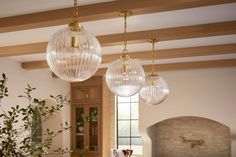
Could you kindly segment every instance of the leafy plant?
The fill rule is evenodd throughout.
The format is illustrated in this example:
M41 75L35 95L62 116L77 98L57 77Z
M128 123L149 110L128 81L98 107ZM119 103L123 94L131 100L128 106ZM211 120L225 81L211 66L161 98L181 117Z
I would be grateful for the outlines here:
M22 107L22 105L16 105L15 107L11 107L8 111L5 111L3 105L1 104L3 99L8 96L8 89L6 85L8 79L5 74L2 74L2 78L0 81L0 136L0 157L19 157L38 156L50 154L67 153L71 152L67 149L63 149L59 148L53 152L48 152L52 145L53 139L64 131L71 129L66 121L65 124L61 124L60 128L57 132L53 131L49 128L44 130L39 130L42 128L42 124L49 120L57 113L61 110L64 105L70 103L70 101L68 98L61 95L53 96L49 96L57 103L53 106L49 107L46 104L46 100L42 100L37 98L32 97L32 92L36 90L36 88L32 88L29 84L25 89L24 94L19 96L20 97L27 100L28 102L27 106ZM41 137L38 138L38 131L41 131L43 138ZM40 119L40 124L36 123ZM37 142L38 141L34 139L41 139Z
M81 114L81 121L77 122L78 127L79 126L83 124L87 124L93 121L96 121L97 119L97 111L95 110L93 111L92 111L90 115L86 116L85 114Z

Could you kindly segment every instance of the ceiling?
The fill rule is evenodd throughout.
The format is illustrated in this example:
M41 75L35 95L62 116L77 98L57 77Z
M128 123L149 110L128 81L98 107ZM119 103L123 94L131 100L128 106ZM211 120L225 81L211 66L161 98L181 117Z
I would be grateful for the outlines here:
M0 17L7 17L19 15L27 14L45 11L59 9L63 8L67 8L73 6L73 0L39 0L35 1L29 0L0 0ZM79 6L92 4L105 2L112 1L114 0L79 0Z
M167 11L151 11L143 14L139 13L128 18L128 32L135 32L166 29L215 23L232 22L236 22L236 1L220 0L225 4L215 5L210 3L202 7L190 7L187 9L182 9ZM43 26L31 27L23 29L16 29L12 31L1 31L0 36L0 56L19 61L20 62L45 61L45 52L37 48L26 55L23 50L20 46L23 45L47 42L52 34L58 30L66 26L66 21L62 24L51 25ZM13 16L33 13L42 12L58 9L67 8L72 6L73 2L72 0L39 0L35 1L29 0L0 0L0 30L3 23ZM227 33L218 32L212 35L204 35L181 38L172 38L169 40L162 40L156 45L156 49L160 50L195 47L209 46L214 46L226 44L236 44L236 28L234 23L232 29L233 31L228 32L225 30L223 31ZM123 31L123 19L115 16L103 18L102 17L94 20L88 20L82 23L87 30L97 36L113 36L113 34L121 34ZM230 52L225 53L228 49L224 50L224 48L221 53L214 54L214 52L209 55L207 53L203 55L194 55L192 56L187 54L179 57L164 57L156 61L157 64L168 63L174 63L215 60L236 59L236 45L231 45ZM131 53L131 56L139 52L147 52L151 50L151 45L143 40L140 42L130 42L128 48ZM109 55L121 53L123 46L119 44L102 45L103 55ZM79 5L81 6L94 5L105 2L109 3L112 1L104 0L79 0ZM1 52L6 51L14 51L18 52L18 49L21 49L16 55L1 55ZM152 3L161 4L165 2L160 0L146 0L146 3ZM143 64L150 64L150 58L143 61L139 58L140 62ZM132 1L134 0L121 1L121 3ZM106 67L108 63L104 64L100 67ZM192 0L192 2L197 4L197 0ZM176 2L181 2L185 0L177 0ZM214 30L214 26L210 28ZM132 4L127 5L132 7ZM158 38L158 35L153 36Z

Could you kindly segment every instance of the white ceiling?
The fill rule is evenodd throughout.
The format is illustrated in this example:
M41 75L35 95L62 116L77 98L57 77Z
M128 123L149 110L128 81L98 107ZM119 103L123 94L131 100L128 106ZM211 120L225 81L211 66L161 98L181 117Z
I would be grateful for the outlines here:
M165 28L211 23L227 21L236 21L236 3L232 3L230 4L219 5L213 6L196 8L150 14L129 17L128 21L128 32L147 30ZM8 16L12 14L21 14L40 11L66 7L71 6L71 0L38 0L34 2L30 0L9 0L0 0L1 3L0 8L0 16ZM41 42L47 41L53 33L65 26L54 26L56 27L51 27L4 33L0 33L0 47L5 46L23 44ZM160 42L157 46L158 49L165 49L187 47L208 45L219 44L236 43L236 33L235 35L219 36L203 38L198 38ZM101 35L119 33L123 32L123 18L115 18L113 19L101 20L82 23L87 29L87 30L96 35ZM36 55L29 55L13 57L9 57L9 58L20 61L28 61L45 60L45 54L38 54ZM129 52L136 51L144 51L152 49L150 45L146 43L142 44L136 44L128 45ZM109 47L103 47L103 54L120 53L124 46L111 46ZM9 9L9 4L20 5L12 9L12 13ZM88 0L79 0L80 5L88 4ZM90 0L89 3L103 2L106 0ZM223 56L213 56L211 57L217 59ZM33 7L18 7L22 5L27 6L35 6ZM235 55L229 55L230 58L236 58ZM198 61L200 59L194 58ZM200 58L204 60L204 57Z
M19 15L32 13L45 11L57 9L64 8L72 7L74 2L72 1L74 0L0 0L0 17L5 17ZM78 0L80 6L83 5L85 5L97 3L112 1L115 1L113 0Z

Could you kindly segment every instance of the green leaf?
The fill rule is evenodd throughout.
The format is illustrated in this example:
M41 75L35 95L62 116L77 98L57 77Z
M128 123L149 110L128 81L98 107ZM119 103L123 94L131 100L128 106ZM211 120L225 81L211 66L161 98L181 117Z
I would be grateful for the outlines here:
M2 76L5 81L6 77L5 73L2 73Z

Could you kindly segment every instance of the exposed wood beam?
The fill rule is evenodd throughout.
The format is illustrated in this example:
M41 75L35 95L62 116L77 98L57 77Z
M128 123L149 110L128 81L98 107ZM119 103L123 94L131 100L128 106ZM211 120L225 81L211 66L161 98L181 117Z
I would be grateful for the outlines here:
M12 46L0 47L0 57L14 56L25 55L36 54L41 53L45 53L46 51L47 43L45 42L43 43L34 43L30 44L18 45Z
M81 22L105 19L118 17L118 13L122 10L132 10L135 15L157 12L169 11L183 9L199 7L214 5L236 2L236 0L193 0L189 1L183 0L174 0L176 1L170 0L126 0L124 1L120 0L109 2L87 5L79 7L80 18ZM63 8L65 9L60 9L42 12L29 14L10 17L0 18L0 33L7 32L23 30L28 29L39 28L65 24L69 23L73 15L73 8Z
M234 44L215 45L205 46L194 47L184 48L168 49L158 50L158 59L166 59L175 58L192 57L201 56L214 55L229 54L236 53L236 43ZM47 62L45 61L36 61L32 62L23 62L22 64L22 68L29 70L31 69L35 69L48 68ZM131 57L136 59L143 60L152 60L151 56L152 56L150 51L141 52L132 52L130 53ZM102 64L110 63L111 62L116 59L121 55L119 54L112 54L110 55L103 55L102 60ZM157 56L154 57L157 58Z
M208 37L212 36L223 35L236 34L236 21L232 21L228 22L217 23L187 26L173 28L169 28L153 30L144 31L136 32L131 32L127 34L127 39L129 43L143 43L148 41L146 40L154 37L158 37L159 41L163 41L183 39L193 38ZM11 56L22 55L42 53L45 53L47 44L47 42L43 42L41 43L37 43L22 45L14 46L0 47L0 57ZM112 35L107 35L99 36L97 37L102 46L111 46L116 45L123 44L123 34L114 34Z
M201 69L212 68L229 67L235 67L236 65L236 59L226 59L224 60L215 60L205 61L189 62L177 63L159 64L155 65L155 70L160 71L167 71L184 70ZM95 75L104 75L106 72L106 68L102 68L98 70ZM144 65L143 67L146 73L151 71L151 65Z
M23 69L29 70L38 69L42 69L49 68L48 65L46 61L33 61L29 62L22 62L21 64Z
M205 24L189 26L185 26L173 28L168 28L153 30L134 32L132 32L128 33L126 38L129 42L130 43L141 43L145 42L149 39L155 37L156 37L161 41L175 40L193 38L207 37L214 36L225 35L236 34L236 21L229 21L231 22L213 23L209 24ZM110 46L119 45L123 44L123 34L112 34L114 35L109 35L99 36L98 39L101 44L102 42L102 46Z
M211 55L216 55L231 54L236 53L236 43L232 44L214 45L204 46L192 47L182 48L166 49L156 50L155 56L153 57L160 59L182 58L187 57L206 56ZM151 60L152 58L152 54L151 49L150 51L134 52L130 52L131 57L140 60ZM102 64L109 63L114 60L121 56L119 55L121 54L113 54L109 55L104 55L102 59Z

